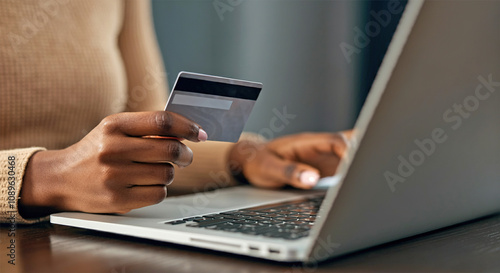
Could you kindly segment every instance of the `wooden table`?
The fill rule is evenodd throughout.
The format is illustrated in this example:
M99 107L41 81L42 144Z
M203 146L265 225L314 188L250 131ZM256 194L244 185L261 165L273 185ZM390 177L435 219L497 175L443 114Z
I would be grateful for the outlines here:
M17 226L15 233L15 245L16 265L8 264L9 241L7 225L1 225L0 272L103 272L118 273L141 272L213 272L217 273L300 272L490 272L500 272L500 213L499 214L391 243L325 262L316 267L306 266L299 263L280 263L224 253L117 235L44 223L30 226Z

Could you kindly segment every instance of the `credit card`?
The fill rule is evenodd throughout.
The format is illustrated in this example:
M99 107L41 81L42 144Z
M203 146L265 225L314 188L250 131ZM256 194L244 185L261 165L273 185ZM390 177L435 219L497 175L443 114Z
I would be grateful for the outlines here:
M165 110L180 114L199 124L208 133L208 140L230 142L236 142L238 141L262 88L261 83L228 78L202 74L187 72L180 72L175 83L167 103Z

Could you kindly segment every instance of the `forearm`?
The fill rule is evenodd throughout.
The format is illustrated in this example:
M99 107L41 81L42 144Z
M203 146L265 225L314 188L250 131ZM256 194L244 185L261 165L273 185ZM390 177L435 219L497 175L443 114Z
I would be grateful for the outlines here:
M230 159L230 154L236 151L234 143L220 142L208 142L204 143L186 143L193 150L194 158L190 166L181 169L176 166L175 178L173 183L168 187L169 195L185 194L189 193L205 191L213 189L233 186L241 184L233 176L230 166L235 167L234 159ZM239 143L245 142L260 143L265 141L263 137L250 133L243 133ZM249 151L248 145L240 146L244 149L243 153L247 155L251 155L251 153L256 151Z
M193 162L188 167L182 168L175 166L175 177L173 183L168 186L168 194L173 195L184 194L210 190L216 188L220 188L232 186L239 184L232 178L227 167L227 155L234 144L223 142L208 142L195 144L189 143L185 143L190 147L193 152Z

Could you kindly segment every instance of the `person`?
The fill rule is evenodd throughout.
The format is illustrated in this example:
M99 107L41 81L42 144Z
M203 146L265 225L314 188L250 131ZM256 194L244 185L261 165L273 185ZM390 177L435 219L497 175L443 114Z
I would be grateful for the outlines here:
M160 110L165 106L167 95L167 84L151 18L151 5L149 1L127 0L102 1L98 0L69 1L65 0L3 1L0 16L0 110L0 221L30 224L47 220L50 213L65 211L79 211L95 213L125 213L133 209L158 203L166 197L167 191L183 192L235 185L244 180L259 187L278 188L288 185L303 189L311 189L321 176L331 176L346 149L345 133L305 133L287 136L268 141L257 135L244 134L238 143L205 142L207 134L199 125L177 114ZM154 137L168 136L180 139Z

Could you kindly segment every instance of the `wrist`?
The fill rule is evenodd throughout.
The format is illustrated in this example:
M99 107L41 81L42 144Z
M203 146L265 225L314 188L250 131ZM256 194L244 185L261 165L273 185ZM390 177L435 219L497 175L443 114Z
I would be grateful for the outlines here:
M18 203L18 209L21 216L26 219L43 217L55 212L58 212L56 198L57 200L57 177L54 175L53 170L56 165L55 159L56 151L41 151L32 155L26 166L20 196Z
M259 151L265 148L265 141L257 139L244 139L235 144L230 150L228 154L228 167L229 171L234 178L238 181L242 183L248 184L249 182L246 177L244 173L245 169L245 165L256 158Z

